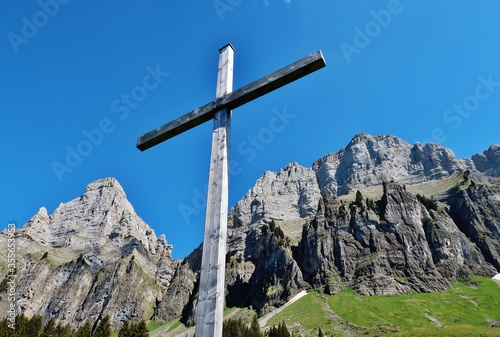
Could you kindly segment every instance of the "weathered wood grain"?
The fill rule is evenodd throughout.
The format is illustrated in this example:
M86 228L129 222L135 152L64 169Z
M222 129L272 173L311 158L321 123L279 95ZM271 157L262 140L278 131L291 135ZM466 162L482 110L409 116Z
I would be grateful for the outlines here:
M228 195L228 176L229 172L228 165L231 111L227 109L223 109L215 113L213 130L206 212L204 237L199 290L196 319L195 336L210 337L222 337L223 317L225 295L224 291L225 273L225 263L227 231ZM233 75L234 51L230 44L220 49L216 97L220 97L232 91Z

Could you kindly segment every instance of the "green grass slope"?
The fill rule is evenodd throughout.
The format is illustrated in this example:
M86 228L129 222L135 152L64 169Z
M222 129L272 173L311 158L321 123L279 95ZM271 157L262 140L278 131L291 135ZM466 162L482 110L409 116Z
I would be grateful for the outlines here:
M500 336L500 327L492 327L500 324L500 287L492 280L485 278L473 278L473 284L455 283L453 288L442 292L421 294L417 293L387 297L381 296L360 296L351 291L347 291L331 296L313 292L300 299L267 321L267 326L272 326L284 320L290 330L301 336L317 336L317 328L320 327L326 336Z
M381 336L437 336L500 337L500 286L491 279L480 277L476 277L466 282L454 282L452 288L446 291L433 293L415 293L393 296L362 296L348 290L335 295L327 295L316 292L312 292L294 302L267 320L264 331L271 327L284 321L295 337L317 337L318 326L322 329L324 336L332 337ZM193 336L195 329L186 327L177 320L159 326L149 321L150 336L175 337ZM254 312L248 309L226 308L225 318L242 318L250 323Z

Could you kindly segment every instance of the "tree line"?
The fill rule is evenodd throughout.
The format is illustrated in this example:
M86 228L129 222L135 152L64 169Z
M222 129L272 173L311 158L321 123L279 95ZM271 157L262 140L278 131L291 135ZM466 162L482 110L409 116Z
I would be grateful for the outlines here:
M284 322L282 322L272 327L264 334L261 332L258 321L255 315L250 326L250 328L241 318L237 319L232 319L226 320L223 324L223 331L222 336L225 337L301 337L294 334L289 331ZM318 337L325 337L320 327L318 329Z
M54 318L49 319L44 325L41 315L34 315L28 319L24 314L16 316L14 324L6 318L0 322L0 337L110 337L112 333L111 324L109 315L104 316L97 326L93 325L88 321L77 329L73 328L70 324L58 324ZM133 322L125 321L118 333L119 337L149 337L146 321L142 320L138 322Z
M23 314L16 316L14 325L6 318L0 322L0 337L110 337L112 333L111 324L109 315L104 316L97 326L94 326L88 321L77 329L68 324L57 324L55 319L51 318L44 324L41 316L35 314L29 319ZM250 326L240 318L226 320L223 325L223 337L300 337L289 332L284 322L271 327L265 334L261 333L257 316L254 316ZM149 337L146 321L142 320L138 322L125 321L118 333L118 337ZM320 328L318 330L318 337L324 336Z

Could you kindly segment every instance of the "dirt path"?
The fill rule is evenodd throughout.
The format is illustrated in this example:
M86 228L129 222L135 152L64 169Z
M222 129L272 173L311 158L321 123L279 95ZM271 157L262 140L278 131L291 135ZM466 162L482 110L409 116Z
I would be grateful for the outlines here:
M496 275L492 278L500 287L500 273Z
M306 295L307 295L307 291L303 290L305 291L300 292L284 305L268 314L259 319L259 324L261 328L265 326L270 318L271 318L282 311L285 308L296 301L297 300Z

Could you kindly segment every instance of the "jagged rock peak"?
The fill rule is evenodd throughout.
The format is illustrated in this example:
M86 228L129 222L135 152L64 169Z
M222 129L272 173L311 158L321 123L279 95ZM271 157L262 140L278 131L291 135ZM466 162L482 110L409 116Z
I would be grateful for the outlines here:
M393 135L378 135L374 136L367 133L362 132L355 135L348 144L347 147L353 146L358 143L366 143L372 145L376 143L382 142L388 144L392 143L409 145L407 142Z
M276 172L266 171L262 177L258 179L254 187L247 193L245 197L236 204L231 211L232 216L236 226L254 223L263 220L291 221L306 218L310 218L314 216L317 208L320 193L315 174L312 169L304 167L297 163L292 163Z
M37 213L37 215L39 215L44 217L48 217L48 212L46 208L42 206L43 207L40 207Z
M488 175L495 177L500 177L500 144L493 144L486 150L482 153L479 153L472 156L472 159L476 168L480 171Z
M113 189L122 194L125 196L125 193L122 186L120 184L115 178L111 177L106 177L108 178L104 178L94 181L87 185L85 189L85 193L87 193L94 190L99 190L103 188L109 188Z
M413 146L401 139L392 135L386 135L372 136L365 133L361 133L352 138L347 147L337 152L331 153L315 162L312 166L318 178L318 182L323 194L344 195L360 188L379 185L384 181L394 180L406 184L417 184L432 180L441 179L456 171L463 169L464 165L457 159L451 150L445 148L438 144L431 143L423 145L418 143Z
M65 203L61 203L49 217L46 208L41 208L28 222L21 230L22 234L34 241L53 248L60 247L81 251L92 251L99 247L101 254L108 256L118 256L131 254L134 250L142 248L152 254L170 255L172 246L167 243L164 236L158 240L154 232L136 213L133 207L128 200L122 187L115 178L103 178L91 183L86 187L83 195Z

